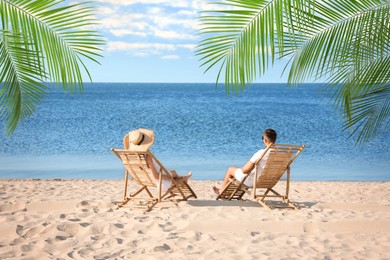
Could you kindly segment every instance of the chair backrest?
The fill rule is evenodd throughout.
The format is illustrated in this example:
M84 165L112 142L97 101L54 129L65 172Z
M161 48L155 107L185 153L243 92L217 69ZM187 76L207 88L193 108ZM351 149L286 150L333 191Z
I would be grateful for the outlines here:
M126 134L123 139L123 145L124 149L129 149L129 134Z
M255 185L256 188L265 188L269 189L275 186L280 179L289 168L290 166L296 158L302 151L304 149L304 145L300 146L287 144L272 144L265 152L269 151L269 156L262 172L255 175L256 180ZM256 170L260 161L256 163Z
M136 182L143 186L153 186L153 187L157 186L157 181L154 177L152 173L150 168L149 168L146 160L146 156L150 156L156 163L159 166L160 170L159 174L169 176L172 178L171 174L161 163L149 150L145 151L138 151L119 149L111 149L117 156L122 162L126 170Z
M149 168L146 159L146 154L150 153L149 151L145 152L137 151L124 150L112 149L112 150L119 158L122 162L126 170L131 176L135 181L144 186L156 186L156 181Z

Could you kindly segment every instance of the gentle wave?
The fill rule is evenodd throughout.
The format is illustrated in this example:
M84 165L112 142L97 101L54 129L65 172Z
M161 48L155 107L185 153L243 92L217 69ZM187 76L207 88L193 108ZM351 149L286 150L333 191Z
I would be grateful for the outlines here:
M111 179L122 178L123 172L121 163L110 150L111 147L122 148L122 137L132 129L143 127L155 130L156 139L151 151L169 168L175 168L181 172L193 171L194 179L221 179L229 165L243 165L262 145L261 139L262 131L266 128L275 128L278 132L278 142L283 143L305 144L306 148L294 164L292 178L298 180L390 180L390 151L389 147L390 135L383 136L365 145L356 147L353 139L347 139L349 133L341 131L343 121L329 102L329 97L321 92L321 85L307 84L293 89L284 84L255 84L239 95L227 95L222 87L215 88L215 84L140 84L96 83L86 85L84 93L80 95L63 94L62 90L53 88L34 116L22 124L10 139L2 135L0 149L0 178L70 178Z

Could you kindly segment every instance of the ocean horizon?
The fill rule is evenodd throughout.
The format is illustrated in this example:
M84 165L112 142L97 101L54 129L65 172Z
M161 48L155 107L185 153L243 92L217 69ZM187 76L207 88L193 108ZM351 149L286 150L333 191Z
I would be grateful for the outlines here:
M51 85L49 94L44 99L34 115L20 125L12 136L8 137L4 134L4 122L0 122L2 131L0 150L0 178L55 179L123 179L124 169L119 159L111 152L109 148L122 148L122 137L133 129L148 128L155 131L155 142L151 149L154 155L169 169L174 169L183 174L189 171L193 171L193 180L221 180L227 168L231 165L242 166L259 149L264 148L261 139L264 128L274 128L278 133L277 143L305 144L306 148L292 166L291 180L347 181L390 181L390 135L387 134L362 145L356 145L354 138L348 138L349 132L342 132L342 118L329 101L329 96L323 92L322 84L306 84L293 88L282 83L254 84L239 94L227 95L222 84L217 88L215 83L95 83L86 85L83 94L68 94Z

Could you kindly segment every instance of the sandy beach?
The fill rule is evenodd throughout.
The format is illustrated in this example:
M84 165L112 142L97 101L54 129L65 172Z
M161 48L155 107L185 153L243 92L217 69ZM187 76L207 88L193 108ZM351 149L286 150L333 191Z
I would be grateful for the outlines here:
M167 259L390 259L390 182L291 182L290 199L299 206L299 210L283 209L267 210L257 203L248 200L242 201L216 201L211 189L215 181L190 181L190 184L197 194L199 198L180 203L168 202L160 203L152 211L145 214L142 209L116 208L116 203L122 199L122 181L74 180L15 180L1 179L0 184L0 259L159 259L163 257Z

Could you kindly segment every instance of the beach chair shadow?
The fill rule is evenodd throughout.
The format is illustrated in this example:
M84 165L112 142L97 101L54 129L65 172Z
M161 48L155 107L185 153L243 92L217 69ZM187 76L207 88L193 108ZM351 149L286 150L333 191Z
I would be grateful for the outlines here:
M228 183L217 197L217 200L242 200L243 194L247 194L253 199L268 209L275 208L289 208L298 209L289 199L290 173L290 167L299 154L303 151L304 145L300 146L288 144L270 144L264 152L260 159L255 163L255 171L253 183L253 187L247 187L244 183L248 175L241 182L233 178ZM286 174L286 185L283 194L277 192L274 188L284 174ZM258 166L261 160L269 150L269 156L262 172L258 176L257 172ZM268 199L269 198L281 200L279 203Z
M308 209L311 208L319 203L317 202L302 202L294 201L294 204L300 209L306 209L304 208Z
M253 201L247 200L226 201L216 200L193 200L191 201L187 201L187 204L194 207L222 207L220 206L227 207L258 207L258 203Z
M180 179L173 178L171 174L158 160L149 150L145 151L138 151L118 149L111 149L114 154L120 159L124 166L125 170L123 201L118 204L118 208L122 207L128 204L132 207L137 207L144 208L146 212L151 210L157 203L165 201L185 201L192 197L197 199L197 196L187 182ZM160 167L159 178L158 180L155 179L148 166L146 160L146 156L151 156ZM169 177L172 184L163 194L162 190L163 174ZM129 179L135 183L139 188L130 194L129 190Z

